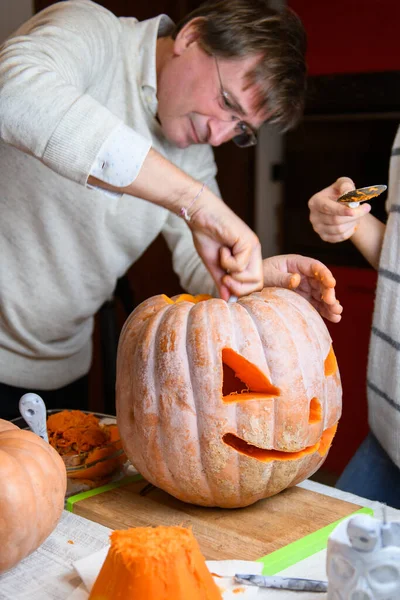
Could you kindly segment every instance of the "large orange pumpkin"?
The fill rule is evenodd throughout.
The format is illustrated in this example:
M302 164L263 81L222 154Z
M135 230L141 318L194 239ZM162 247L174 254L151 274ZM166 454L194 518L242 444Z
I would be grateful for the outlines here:
M329 333L322 319L309 302L294 292L279 288L267 288L230 304L222 300L184 295L170 299L163 295L150 298L137 307L125 323L119 342L117 373L117 417L122 440L128 457L148 481L184 501L205 506L240 507L272 495L307 478L319 468L327 455L341 412L341 382Z
M12 423L0 419L0 573L8 570L40 546L56 526L64 507L66 487L66 470L62 459L52 447L32 432L20 429Z

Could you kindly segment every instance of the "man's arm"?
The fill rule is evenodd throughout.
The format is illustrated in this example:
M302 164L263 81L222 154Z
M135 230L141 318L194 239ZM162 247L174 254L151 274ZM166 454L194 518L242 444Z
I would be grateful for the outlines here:
M0 47L0 136L4 141L37 158L50 168L65 177L85 185L88 174L102 145L122 121L87 92L112 71L119 58L118 49L120 45L121 26L119 21L113 14L97 4L83 0L76 0L72 2L59 2L31 18L11 37Z
M227 300L231 294L238 296L246 295L263 287L263 278L260 242L254 232L206 185L192 207L192 201L202 188L202 183L193 178L166 159L154 149L150 149L135 180L127 186L119 188L107 184L96 178L89 177L88 184L101 187L109 191L123 193L141 198L166 208L178 216L183 208L189 211L190 220L187 224L191 230L195 248L206 266L218 288L221 298ZM223 278L228 270L231 274L229 286L223 284ZM235 280L240 272L242 281Z

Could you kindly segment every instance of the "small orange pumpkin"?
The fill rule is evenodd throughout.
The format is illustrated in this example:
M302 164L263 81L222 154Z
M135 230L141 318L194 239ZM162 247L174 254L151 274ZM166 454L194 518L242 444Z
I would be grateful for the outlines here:
M309 302L294 292L279 288L266 288L231 305L220 299L206 299L185 295L171 299L161 295L149 299L136 308L125 324L119 341L117 373L117 414L119 430L127 456L146 479L181 500L206 506L237 507L248 505L298 483L314 473L324 461L332 441L341 412L342 391L339 373L329 333L322 319Z
M141 527L112 532L110 537L111 545L104 563L92 589L89 600L188 600L221 600L221 595L206 564L197 542L191 530L177 526L166 527L160 526L155 528Z
M0 419L0 530L1 534L0 553L0 573L8 570L40 546L56 526L64 507L66 487L66 470L62 459L52 447L32 432L20 429L10 422Z

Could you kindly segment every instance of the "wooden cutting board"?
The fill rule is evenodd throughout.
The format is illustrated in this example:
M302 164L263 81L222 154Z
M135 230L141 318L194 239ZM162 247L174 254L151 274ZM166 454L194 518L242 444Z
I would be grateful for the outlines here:
M172 525L191 526L206 559L211 560L234 559L255 560L359 510L360 506L298 487L291 488L275 496L258 502L249 507L238 509L224 509L199 507L181 502L159 489L154 489L144 496L139 494L148 483L140 480L73 503L74 513L113 529L121 529L139 526Z

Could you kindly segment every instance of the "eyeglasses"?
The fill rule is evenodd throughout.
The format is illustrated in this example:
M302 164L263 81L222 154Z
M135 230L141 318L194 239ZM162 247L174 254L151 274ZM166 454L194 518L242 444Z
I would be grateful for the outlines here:
M233 141L238 147L243 148L253 146L257 144L257 137L255 132L245 121L238 121L235 126L236 135L232 139ZM232 113L237 113L240 109L235 102L226 91L223 86L217 58L214 56L219 80L221 97L221 103L223 109Z

